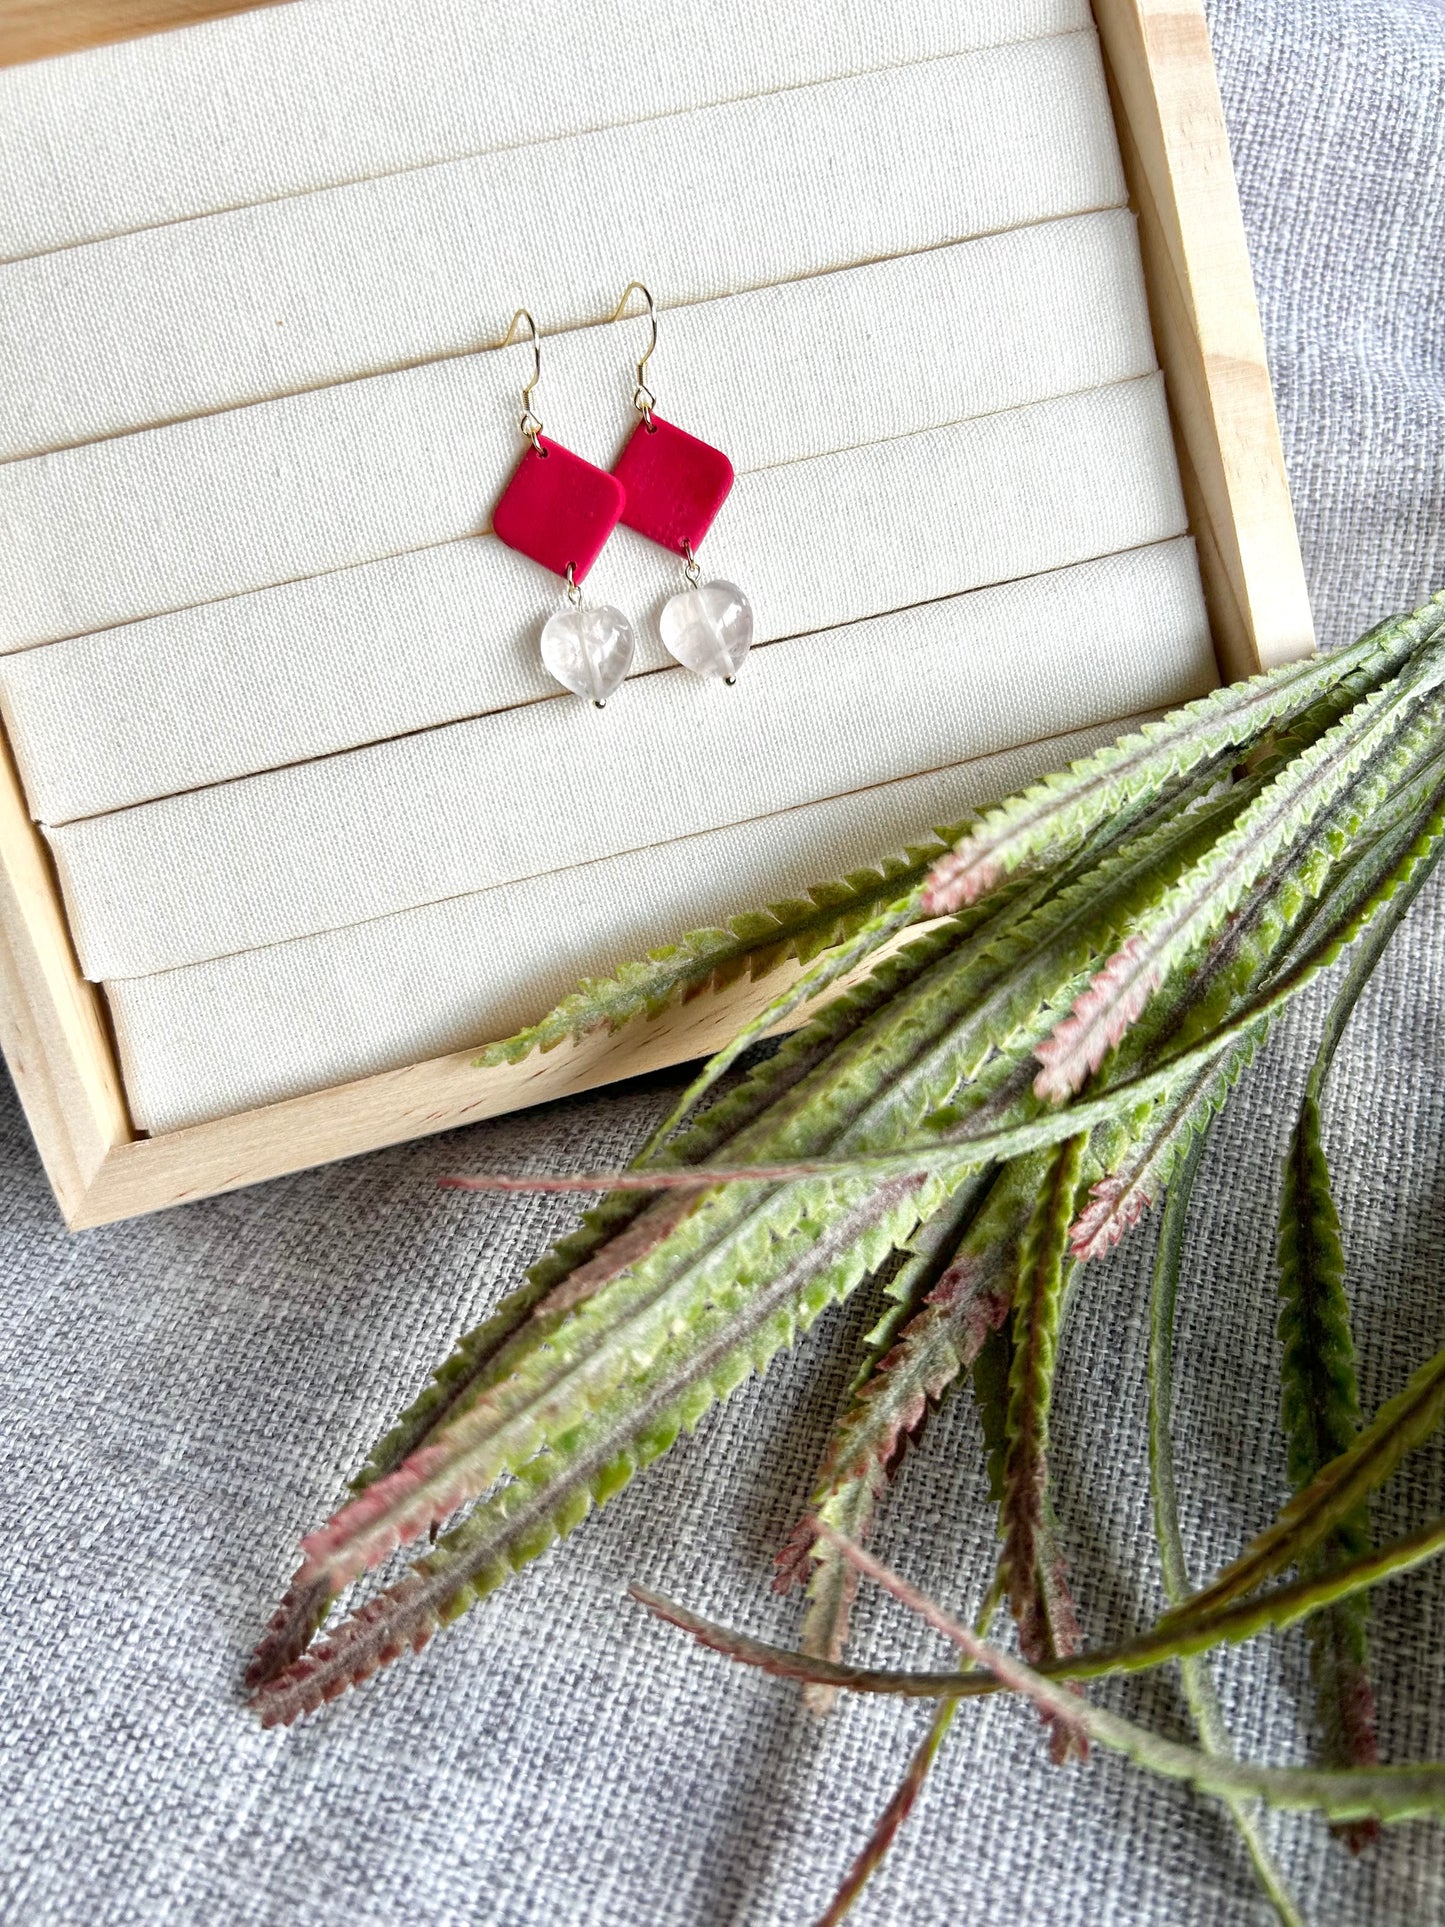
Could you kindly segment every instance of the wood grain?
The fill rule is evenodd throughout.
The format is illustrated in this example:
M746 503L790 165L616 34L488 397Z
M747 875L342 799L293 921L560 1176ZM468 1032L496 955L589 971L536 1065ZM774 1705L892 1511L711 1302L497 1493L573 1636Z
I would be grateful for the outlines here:
M1094 0L1132 203L1138 218L1156 347L1165 375L1191 526L1197 542L1217 654L1225 677L1236 678L1312 652L1314 634L1220 95L1201 0Z
M0 66L9 66L170 29L282 2L278 0L63 0L0 0Z
M468 1050L159 1137L138 1136L130 1126L101 998L80 976L45 846L29 820L7 751L0 754L0 1037L66 1221L77 1228L135 1215L564 1096L701 1056L715 1049L797 973L790 966L755 984L745 980L612 1034L601 1033L512 1067L479 1072ZM1139 218L1151 310L1221 669L1232 677L1310 652L1313 635L1224 122L1200 0L1094 0L1133 204ZM105 0L48 6L0 0L0 59L18 60L243 9L196 0Z
M81 977L46 845L30 820L8 744L0 736L0 1041L43 1161L68 1220L82 1211L85 1196L112 1152L133 1137L100 992Z

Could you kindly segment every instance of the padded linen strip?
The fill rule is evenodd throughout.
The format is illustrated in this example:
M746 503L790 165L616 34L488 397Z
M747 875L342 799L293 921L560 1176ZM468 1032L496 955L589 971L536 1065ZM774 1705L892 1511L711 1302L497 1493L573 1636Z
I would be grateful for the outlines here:
M166 1131L504 1035L546 1010L584 975L602 972L682 933L844 874L1104 743L1128 725L1121 721L612 859L281 945L106 986L133 1116L143 1130Z
M738 822L1191 696L1213 681L1213 659L1191 543L1174 542L758 650L735 689L701 684L680 669L632 680L602 714L567 697L50 830L81 965L94 978L138 975L299 936ZM1109 492L1109 479L1082 488L1074 470L1075 500Z
M1096 37L1089 31L976 52L422 169L87 244L0 266L0 337L25 378L0 388L0 455L19 456L473 348L497 339L520 298L548 331L604 318L640 262L664 305L680 304L1066 214L1124 204L1125 192Z
M555 581L488 535L0 659L0 701L36 816L52 824L559 693L538 657L537 631L560 601ZM1158 376L742 476L702 552L707 569L747 585L763 642L796 635L1177 532L1184 527ZM655 630L659 604L681 581L680 567L658 548L622 529L589 578L588 595L629 610L642 640L640 669L671 666ZM1116 493L1076 495L1076 476L1107 480Z
M1088 26L1088 0L917 0L881 11L849 0L797 0L785 9L736 0L680 9L670 0L537 0L518 8L492 0L299 0L287 5L0 72L0 259L366 177L778 89Z
M515 428L530 352L521 345L348 383L0 467L0 651L45 642L481 532L522 448ZM664 415L725 448L740 473L926 428L1147 372L1155 366L1133 218L1123 210L1062 220L668 311L651 366ZM630 404L632 368L646 340L645 322L635 319L547 338L539 400L550 430L587 458L610 465L635 419Z
M538 628L560 602L557 581L490 535L219 605L163 624L177 632L157 658L139 627L112 633L118 660L94 686L64 690L37 734L31 656L10 658L0 685L37 816L53 824L384 738L446 718L541 702L550 717L562 695L540 664ZM1180 534L1186 526L1159 375L742 477L703 546L708 573L746 585L762 640L802 636L910 605ZM618 529L588 580L588 598L627 610L639 637L639 671L673 667L656 630L661 605L682 581L678 563L630 530Z

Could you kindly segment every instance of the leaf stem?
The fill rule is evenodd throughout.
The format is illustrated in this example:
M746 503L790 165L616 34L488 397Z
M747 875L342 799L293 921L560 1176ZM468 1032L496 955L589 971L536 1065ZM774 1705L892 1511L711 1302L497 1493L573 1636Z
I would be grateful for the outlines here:
M1115 1751L1156 1775L1188 1784L1205 1793L1258 1799L1283 1810L1321 1812L1336 1822L1372 1818L1391 1824L1422 1817L1445 1818L1445 1762L1422 1762L1396 1766L1327 1770L1270 1767L1214 1755L1165 1739L1073 1694L1061 1668L1036 1669L988 1644L858 1546L841 1541L860 1572L886 1588L992 1676L991 1686L1025 1696L1039 1711L1078 1728L1082 1736ZM636 1586L632 1594L656 1613L693 1632L709 1623ZM974 1687L969 1675L931 1675L956 1695ZM835 1666L832 1676L854 1670Z
M947 1735L960 1703L957 1698L941 1700L900 1784L872 1830L869 1839L844 1878L817 1927L836 1927L849 1913L886 1856L913 1807ZM997 1568L973 1626L979 1638L985 1638L1006 1593L1002 1571ZM960 1669L964 1674L976 1673L978 1669L969 1662Z
M1194 1182L1208 1134L1208 1124L1191 1142L1169 1188L1162 1218L1151 1293L1149 1365L1149 1451L1154 1523L1166 1599L1177 1607L1191 1592L1179 1521L1172 1441L1173 1364L1177 1296L1188 1210ZM1304 1917L1270 1853L1254 1811L1232 1793L1222 1798L1248 1855L1257 1880L1284 1927L1306 1927ZM1180 1658L1182 1686L1205 1753L1232 1758L1233 1748L1207 1660L1201 1654Z
M1129 1641L1042 1664L1037 1670L1042 1676L1063 1681L1096 1679L1154 1668L1229 1642L1234 1643L1294 1624L1340 1600L1402 1574L1445 1553L1444 1515L1365 1558L1316 1578L1293 1582L1177 1627L1167 1619ZM630 1595L654 1614L683 1629L712 1650L775 1675L864 1694L910 1698L973 1697L998 1690L993 1682L957 1673L868 1668L827 1660L764 1642L706 1618L649 1589L634 1585Z

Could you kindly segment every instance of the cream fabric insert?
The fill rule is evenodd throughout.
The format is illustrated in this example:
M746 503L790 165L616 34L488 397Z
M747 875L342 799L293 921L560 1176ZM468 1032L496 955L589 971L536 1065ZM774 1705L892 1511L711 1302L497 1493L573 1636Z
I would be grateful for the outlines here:
M525 8L478 0L296 0L231 19L97 49L57 62L0 70L0 258L8 258L326 186L803 84L1090 26L1088 0L921 0L881 9L866 0L792 0L786 34L776 34L758 0L712 0L704 7L680 7L671 0L530 0Z
M605 319L629 279L643 271L664 305L686 303L1087 209L1124 204L1124 186L1095 36L1076 33L897 68L369 180L58 251L0 267L0 334L27 379L0 387L0 455L23 455L497 342L514 307L525 302L547 331ZM793 30L781 8L773 32Z
M172 620L169 655L147 658L144 635L118 631L119 661L97 687L136 668L113 705L80 687L78 705L51 704L49 730L30 736L32 709L8 699L37 812L52 824L458 717L562 697L539 663L537 631L560 600L555 581L490 535L258 597L240 639L260 636L262 658L228 650L234 606L213 607L201 632L217 637L210 654L184 646L200 624ZM1181 533L1185 525L1160 379L1157 374L914 435L741 476L702 549L707 572L745 585L762 643L809 637L844 623ZM679 563L625 528L616 532L586 585L589 599L628 610L639 638L639 671L675 667L657 635L663 600L683 584ZM588 743L603 782L616 732L596 728ZM27 658L12 659L6 692L27 688ZM961 478L942 490L940 473Z
M133 976L273 942L721 826L1011 745L1024 701L1034 739L1126 713L1147 689L1150 708L1197 694L1208 676L1207 631L1189 542L1154 547L755 651L734 689L703 683L679 669L633 680L601 713L566 697L75 823L50 832L83 966L94 977ZM1123 657L1123 642L1140 644L1144 662Z
M867 861L1148 713L1196 696L1216 678L1096 39L1081 0L911 0L883 21L855 7L773 11L725 0L701 23L671 0L608 0L580 18L543 114L517 122L509 80L537 18L436 0L385 26L378 0L299 4L0 77L0 100L31 133L1 225L0 324L15 377L0 386L0 700L35 813L47 826L84 970L106 984L136 1120L160 1131L496 1034L536 1014L574 981L672 935ZM540 411L556 438L605 465L621 446L642 322L598 325L638 274L660 299L659 412L729 450L739 479L701 558L754 599L760 639L735 690L701 684L669 663L654 626L678 563L620 530L587 581L587 597L624 606L640 633L638 669L601 715L555 690L537 664L536 633L559 585L487 533L492 505L521 449L514 426L526 350L490 348L524 301L546 330ZM221 141L206 120L232 85L238 107ZM149 153L135 152L147 102L166 123ZM274 100L263 114L245 76L274 73ZM682 36L715 60L667 57ZM334 116L312 111L334 76Z
M0 580L0 652L68 636L480 533L522 447L515 427L531 354L521 344L271 401L0 467L0 536L8 555ZM1132 216L1118 211L1088 214L667 311L651 367L663 416L724 447L740 474L913 432L1146 373L1155 367ZM587 458L609 466L633 424L632 368L647 339L643 321L628 320L547 337L539 399L549 432Z
M860 868L924 835L928 825L951 826L979 805L1110 741L1123 722L1008 750L964 764L567 871L331 932L107 987L130 1101L140 1126L161 1132L509 1034L569 992L583 975L596 975L682 933Z

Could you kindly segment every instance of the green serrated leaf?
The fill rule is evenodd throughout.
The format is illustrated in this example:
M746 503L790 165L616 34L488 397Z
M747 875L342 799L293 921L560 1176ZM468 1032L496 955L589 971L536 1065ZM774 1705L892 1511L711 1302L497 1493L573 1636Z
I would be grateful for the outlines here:
M1099 970L1051 1038L1035 1052L1042 1066L1036 1085L1040 1097L1065 1099L1122 1039L1162 983L1192 960L1285 850L1297 854L1291 881L1310 896L1318 895L1329 874L1334 839L1353 839L1414 757L1437 739L1445 708L1439 685L1445 677L1445 640L1429 643L1394 682L1374 691L1277 773L1239 818L1138 921L1126 944ZM1349 820L1310 840L1330 806L1348 790L1354 803Z
M1420 610L1378 626L1348 649L1287 666L1209 694L993 808L936 869L924 898L926 914L945 914L991 889L1006 875L1039 858L1053 860L1140 794L1207 760L1257 741L1266 731L1297 719L1325 694L1349 680L1363 693L1389 677L1445 624L1444 591Z
M610 977L588 979L541 1020L510 1037L488 1045L474 1061L482 1068L518 1063L535 1051L548 1051L602 1029L614 1031L637 1018L656 1016L675 1002L724 986L746 971L759 978L795 957L805 961L851 934L850 925L914 890L934 860L961 831L945 831L901 856L886 858L876 869L853 871L846 879L812 887L805 898L780 901L764 911L743 912L723 926L700 929L649 952L644 960L624 962Z
M1335 1530L1367 1496L1389 1478L1406 1455L1426 1442L1445 1419L1445 1353L1444 1349L1419 1368L1401 1392L1385 1404L1344 1453L1337 1456L1283 1509L1276 1520L1209 1586L1196 1593L1168 1616L1168 1623L1186 1626L1255 1588L1276 1573L1305 1558Z
M289 1718L421 1640L568 1529L933 1217L986 1163L1044 1152L1088 1131L1122 1126L1255 1035L1439 851L1439 790L1382 833L1400 746L1368 735L1387 705L1418 684L1445 601L1326 668L1306 664L1209 703L1160 736L1133 739L1107 767L1053 787L1055 840L1019 858L1017 882L961 919L918 936L817 1012L798 1033L640 1167L545 1185L617 1191L457 1353L369 1464L361 1492L307 1544L307 1559L268 1648L261 1704L267 1717ZM1318 785L1329 805L1293 814L1275 852L1299 846L1299 872L1282 879L1270 914L1298 926L1284 960L1269 973L1251 952L1243 998L1196 1040L1153 1051L1108 1089L1049 1113L1029 1087L1029 1055L1114 945L1160 909L1303 764L1347 740L1358 765ZM877 911L907 895L904 860L672 948L588 990L555 1027L559 1039L581 1022L621 1020L744 968L761 972L782 955L826 957L816 982L835 968L838 943L877 937ZM476 1508L397 1584L300 1655L329 1593L464 1503ZM1342 903L1336 885L1367 850L1378 859L1368 891ZM1184 953L1164 960L1169 995ZM1343 737L1327 735L1341 711L1354 721ZM1328 813L1354 783L1351 814ZM1028 1333L1035 1362L1047 1321Z

